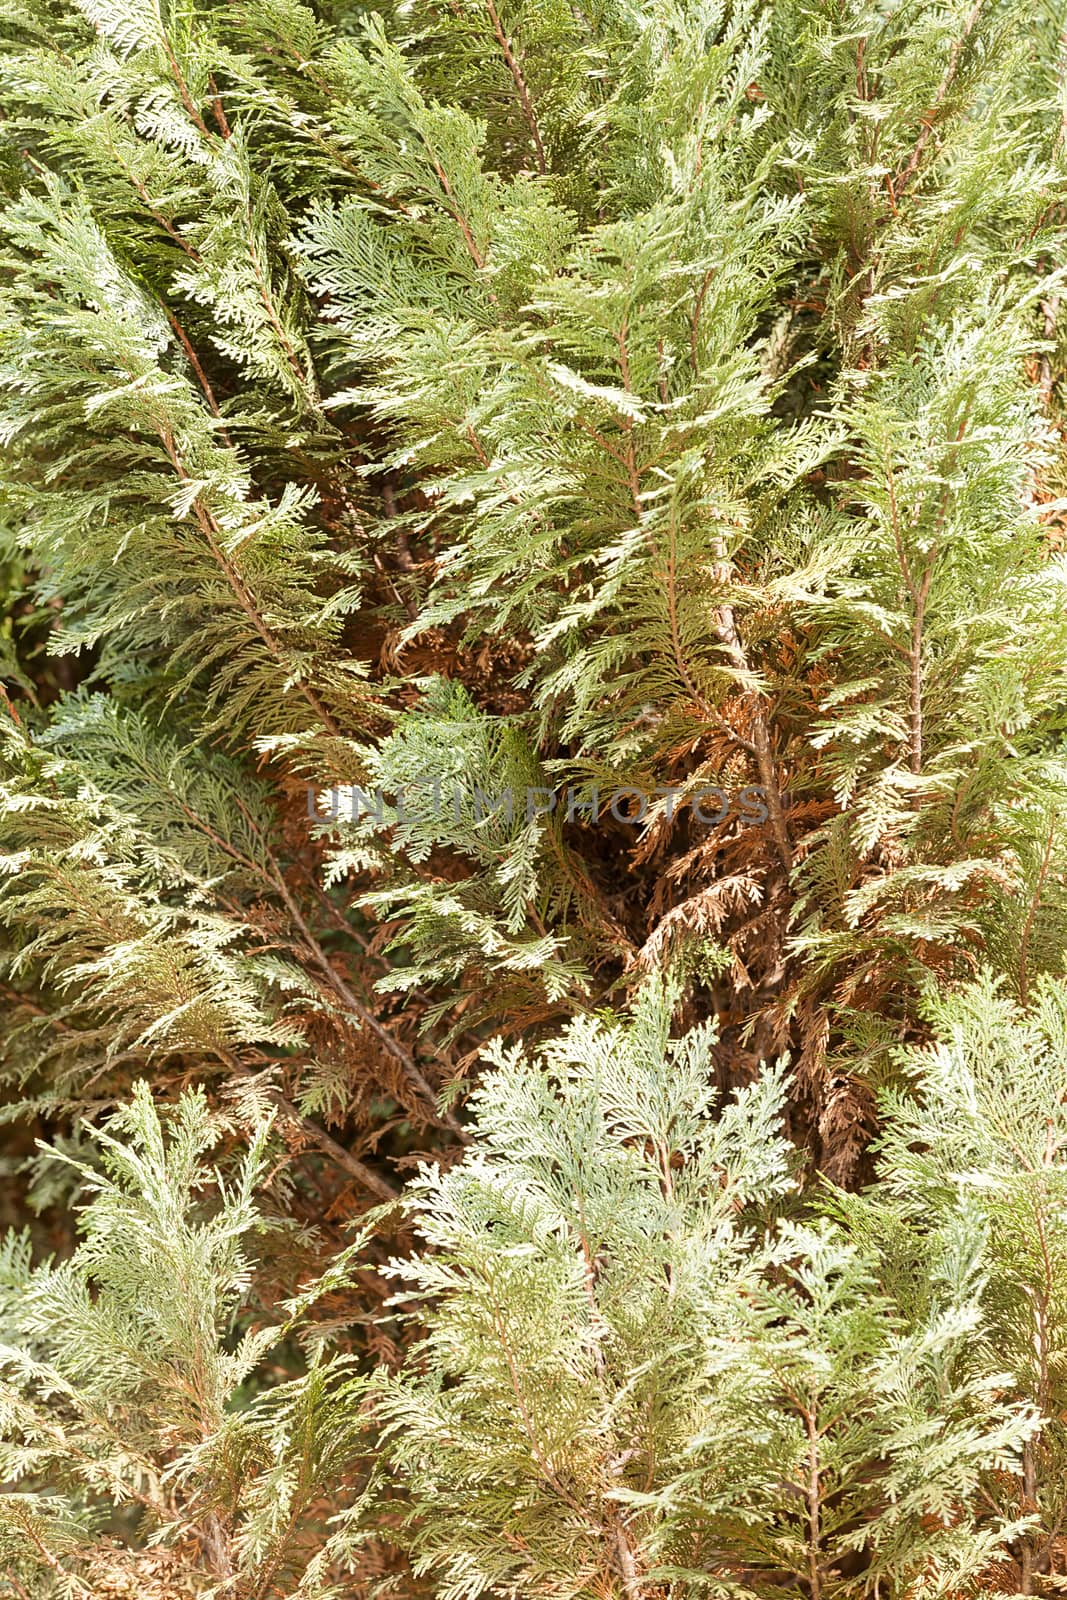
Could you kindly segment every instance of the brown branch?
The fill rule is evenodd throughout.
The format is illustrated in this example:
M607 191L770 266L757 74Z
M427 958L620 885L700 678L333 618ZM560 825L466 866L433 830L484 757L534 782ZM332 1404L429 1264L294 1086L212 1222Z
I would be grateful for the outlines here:
M248 1600L265 1600L275 1587L274 1579L286 1553L286 1546L294 1531L306 1507L306 1498L294 1495L292 1508L283 1531L279 1537L273 1555L269 1558L264 1571L250 1595Z
M76 1585L87 1600L94 1600L93 1591L81 1578L67 1570L41 1540L34 1529L30 1517L24 1513L21 1507L12 1507L12 1513L45 1565L64 1581L64 1585Z
M177 336L193 369L209 407L215 418L220 420L220 413L213 389L200 362L195 350L178 319L164 301L160 300L160 304L173 330ZM232 449L232 440L223 428L222 435Z
M147 211L177 246L197 264L202 263L202 257L195 247L188 243L177 230L172 222L156 209L151 200L146 186L123 161L116 147L109 140L109 147L119 168L135 190Z
M261 302L266 312L270 323L285 353L288 362L300 385L310 387L311 380L310 375L299 362L291 342L277 313L255 250L251 237L252 219L250 214L246 213L249 230L248 254Z
M611 441L583 416L579 413L573 413L570 418L626 471L628 467L627 457L623 452L612 445ZM553 388L542 376L532 364L526 370L527 374L540 389L545 394L553 401L558 402L558 389Z
M10 697L6 688L0 683L0 696L9 714L17 727L22 728L22 720L18 712L16 707Z
M922 129L908 162L893 182L887 179L894 210L902 191L917 171L936 124L937 116L956 75L964 47L978 19L984 0L977 0L964 25L963 32L953 46L945 72L935 96L934 105L924 116Z
M753 736L751 741L741 741L736 733L714 712L712 720L725 728L734 739L747 744L755 758L765 792L772 827L782 862L788 873L792 866L792 849L785 820L767 720L759 694L749 687L746 694L752 716ZM751 674L737 630L733 606L725 605L716 611L718 635L735 670L743 679L751 680ZM626 466L635 515L641 517L640 486L632 418L623 419L627 442ZM623 384L628 393L633 393L627 343L628 317L625 313L617 340ZM681 650L675 602L669 597L672 622L672 642L684 683L694 692ZM674 594L675 532L672 512L671 526L670 595ZM726 580L723 541L717 540L720 578ZM697 704L710 711L703 696L697 694Z
M921 773L923 756L923 691L922 648L926 606L937 553L933 550L916 595L909 655L910 691L909 728L910 771L917 775Z
M212 104L215 117L223 136L228 141L231 137L231 129L228 123L214 77L209 75L209 84L212 95Z
M475 241L470 225L460 210L456 201L446 173L434 154L430 150L430 158L443 192L450 203L446 209L460 228L469 253L476 267L480 270L484 270L484 259Z
M752 685L752 673L738 630L733 606L727 603L715 609L717 633L727 659L742 684L752 719L752 737L753 751L765 796L773 832L781 861L787 873L791 871L793 864L793 851L784 812L770 729L761 694ZM717 574L721 582L725 583L728 575L723 542L720 536L715 542Z
M333 1162L366 1189L387 1203L398 1198L400 1191L386 1179L354 1156L311 1119L305 1116L275 1087L269 1085L265 1086L265 1095L277 1108L287 1122L296 1127ZM245 1079L254 1079L256 1075L251 1068L230 1052L220 1052L234 1073Z
M536 151L539 170L542 176L546 174L548 169L543 145L529 90L510 43L503 29L493 0L485 1L494 32L513 80L525 120L530 131Z
M284 664L285 653L269 625L261 614L244 579L222 548L222 532L213 516L203 503L201 496L196 495L191 508L213 557L226 577L238 602L252 626L279 664ZM297 686L327 730L337 738L341 735L341 728L311 686L300 679ZM170 429L159 424L158 431L169 460L182 482L189 483L189 476L182 463Z
M595 1331L593 1337L594 1363L598 1379L603 1383L607 1375L602 1336L610 1331L596 1299L597 1273L589 1242L589 1233L582 1193L576 1187L575 1196L577 1201L579 1224L579 1240L583 1264L583 1280L591 1318ZM610 1555L621 1579L624 1591L629 1600L640 1600L644 1592L638 1573L632 1542L622 1513L615 1507L610 1516L608 1530ZM619 1463L609 1461L608 1466L616 1480L620 1478Z
M173 77L177 85L182 102L191 120L204 137L211 140L212 136L203 119L193 102L179 64L168 37L164 31L161 36L164 51Z
M615 1520L614 1530L615 1534L616 1554L620 1575L627 1600L642 1600L644 1589L639 1577L631 1541L623 1518L619 1515Z
M384 1026L361 1003L333 967L320 943L315 937L290 890L281 867L271 851L252 815L238 795L235 803L263 848L270 867L266 868L247 856L219 834L210 824L178 798L178 805L192 823L222 851L276 892L284 902L315 962L341 999L380 1040L401 1064L417 1089L436 1111L436 1102L432 1090L419 1070L413 1058ZM444 1121L456 1135L466 1141L466 1132L455 1118L447 1114ZM315 1136L318 1141L328 1137L316 1128Z
M276 877L276 887L309 949L312 959L346 1007L374 1034L403 1069L406 1076L421 1098L429 1104L436 1120L444 1124L462 1143L467 1141L466 1131L450 1112L437 1113L435 1094L419 1068L413 1056L359 999L331 963L303 916L281 873Z
M1046 841L1038 876L1021 937L1019 964L1019 983L1021 1000L1024 1006L1029 1002L1028 960L1029 943L1041 896L1050 865L1053 844L1055 836L1057 818L1054 812L1051 817Z
M694 378L699 377L699 359L697 343L698 329L707 292L714 274L714 269L709 269L705 274L696 298L695 304L689 320L691 362Z
M821 1600L821 1577L819 1559L819 1552L821 1539L820 1504L820 1470L818 1444L818 1434L814 1415L810 1409L803 1412L808 1438L808 1457L809 1471L807 1489L807 1502L809 1527L808 1540L808 1552L810 1600Z
M856 56L856 90L857 98L861 101L866 102L870 99L868 85L865 54L868 39L865 34L858 40Z
M400 1193L382 1177L363 1164L314 1122L305 1116L273 1086L267 1086L266 1094L289 1121L297 1125L310 1141L347 1173L384 1200L394 1199ZM52 1027L71 1033L78 1032L30 998L0 985L0 991L50 1023ZM235 1074L247 1078L255 1077L251 1068L230 1051L218 1051L221 1057ZM122 1057L113 1057L108 1065L114 1065ZM137 1500L144 1498L131 1490ZM131 1053L131 1059L140 1059Z

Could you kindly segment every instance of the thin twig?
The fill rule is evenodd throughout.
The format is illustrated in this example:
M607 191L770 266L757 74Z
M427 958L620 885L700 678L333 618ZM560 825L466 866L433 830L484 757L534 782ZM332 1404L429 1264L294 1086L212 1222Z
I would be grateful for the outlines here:
M530 131L536 151L539 170L542 176L546 174L548 169L542 140L529 90L509 40L502 26L493 0L485 1L494 32L513 80L525 120Z

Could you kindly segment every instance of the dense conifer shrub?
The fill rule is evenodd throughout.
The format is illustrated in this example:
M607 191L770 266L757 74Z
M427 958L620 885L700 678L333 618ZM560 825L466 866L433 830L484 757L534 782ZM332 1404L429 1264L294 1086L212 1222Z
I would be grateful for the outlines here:
M770 0L469 0L313 8L285 0L23 0L0 17L0 977L5 1243L0 1268L0 1591L16 1596L536 1596L589 1600L1053 1593L1067 1581L1064 1356L1067 871L1061 288L1067 151L1062 17L1012 0Z

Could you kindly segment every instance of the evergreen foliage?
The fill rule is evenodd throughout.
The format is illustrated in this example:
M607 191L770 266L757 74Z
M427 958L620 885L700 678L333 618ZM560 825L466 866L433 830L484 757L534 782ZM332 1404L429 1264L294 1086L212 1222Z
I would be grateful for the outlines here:
M3 1263L0 1361L4 1479L13 1487L0 1498L0 1540L13 1593L25 1582L40 1592L92 1596L138 1570L136 1559L100 1537L102 1506L165 1537L174 1557L161 1570L175 1588L191 1579L199 1592L232 1591L235 1574L249 1595L304 1572L310 1555L302 1513L359 1464L359 1379L338 1362L330 1374L314 1366L302 1380L260 1388L248 1382L282 1332L276 1325L238 1331L237 1315L251 1279L250 1237L265 1224L253 1198L263 1175L269 1127L263 1123L231 1178L205 1159L220 1136L201 1091L187 1091L162 1125L146 1083L139 1082L130 1103L93 1137L95 1164L76 1163L83 1195L79 1246L67 1260L31 1267L27 1235L8 1234Z
M392 1312L426 1329L403 1368L360 1374L324 1306L357 1284L371 1226L284 1306L288 1322L248 1315L259 1238L291 1225L270 1214L267 1123L228 1173L206 1159L226 1129L191 1090L161 1119L144 1082L74 1164L85 1200L74 1255L32 1268L27 1235L9 1233L3 1259L3 1541L23 1592L95 1594L94 1579L150 1569L154 1547L168 1552L167 1581L207 1594L331 1596L376 1581L386 1540L411 1556L410 1579L393 1576L384 1592L478 1595L953 1595L1013 1564L1024 1592L1053 1567L1063 1508L1062 1300L1067 1288L1061 1075L1067 988L1046 981L1033 1016L1004 998L988 976L929 1010L936 1041L907 1064L915 1093L887 1096L876 1183L860 1194L802 1192L796 1152L781 1133L788 1076L780 1064L723 1103L708 1084L709 1025L671 1039L675 990L649 984L628 1017L575 1021L534 1059L499 1046L475 1095L470 1150L454 1168L427 1163L404 1196L419 1248L383 1266ZM303 1374L272 1381L267 1357L302 1326ZM150 1540L140 1556L99 1537L116 1519Z
M11 1596L535 1596L590 1600L1050 1593L1066 1581L1063 1112L1067 898L1062 275L1067 112L1063 17L1020 1L456 0L337 6L330 0L23 0L0 7L0 1118L4 1131L0 1545ZM717 824L698 809L708 790L728 797Z
M410 1186L428 1253L400 1269L430 1325L412 1378L401 1378L385 1395L393 1458L415 1503L417 1567L437 1573L442 1600L485 1594L777 1594L952 1593L983 1568L1014 1529L976 1509L983 1477L1014 1474L1036 1431L1032 1405L1003 1398L997 1335L974 1361L981 1262L968 1252L945 1253L924 1303L887 1295L883 1252L831 1225L775 1214L795 1186L779 1123L785 1084L780 1068L718 1108L707 1086L708 1028L669 1044L670 999L651 991L628 1024L573 1024L535 1065L511 1053L478 1092L476 1148L459 1167Z

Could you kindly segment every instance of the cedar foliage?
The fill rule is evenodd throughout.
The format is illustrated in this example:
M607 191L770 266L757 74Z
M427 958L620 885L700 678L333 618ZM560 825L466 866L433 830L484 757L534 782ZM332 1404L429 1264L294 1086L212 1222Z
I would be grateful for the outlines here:
M277 1L25 0L0 11L0 668L0 1081L7 1150L0 1526L11 1594L423 1595L641 1596L1033 1592L1062 1578L1064 868L1061 294L1067 113L1061 17L1011 0L888 5L753 0L461 0L356 8ZM762 798L709 826L697 808L711 787ZM628 820L608 798L651 795Z

